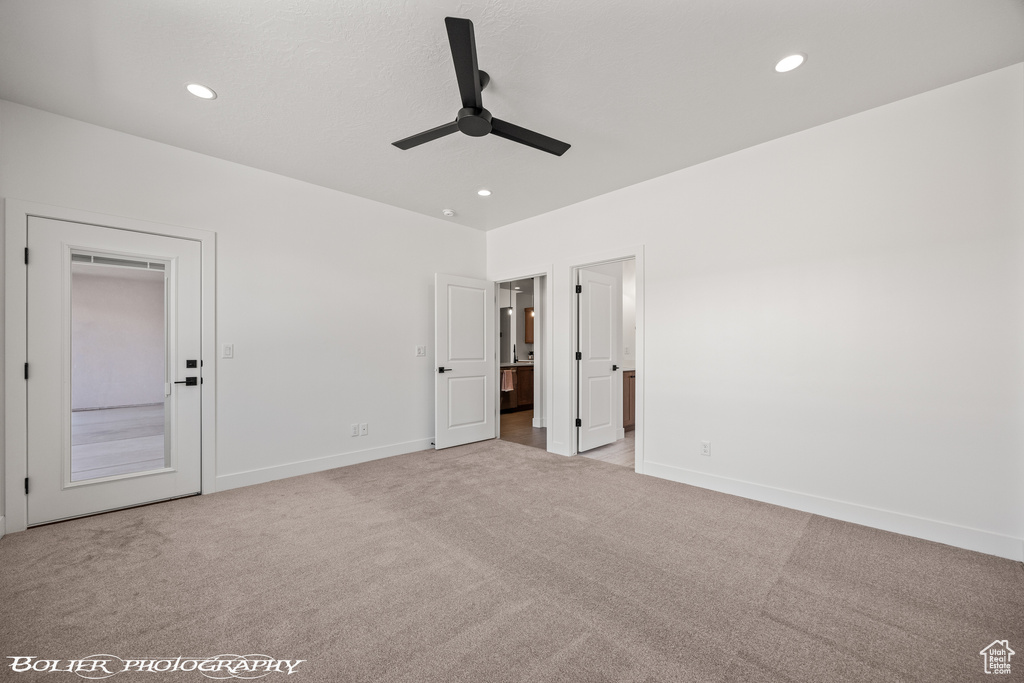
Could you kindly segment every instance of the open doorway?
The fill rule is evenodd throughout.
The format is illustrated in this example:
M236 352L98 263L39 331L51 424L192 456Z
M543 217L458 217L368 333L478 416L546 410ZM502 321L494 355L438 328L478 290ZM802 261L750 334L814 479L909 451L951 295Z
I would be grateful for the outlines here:
M499 410L498 431L500 439L536 448L547 449L547 431L544 418L544 387L542 371L547 360L543 355L542 318L544 277L537 276L497 283L498 336L498 366Z
M636 469L635 449L636 387L636 258L625 259L578 267L575 272L577 301L575 333L577 453L582 456Z

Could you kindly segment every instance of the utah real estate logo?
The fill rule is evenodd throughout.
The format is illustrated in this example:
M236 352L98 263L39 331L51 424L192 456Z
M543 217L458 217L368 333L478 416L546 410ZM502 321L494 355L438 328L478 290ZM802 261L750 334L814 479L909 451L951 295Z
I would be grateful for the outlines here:
M980 651L980 655L984 657L984 674L1011 674L1011 665L1010 660L1015 653L1010 647L1007 640L996 640Z

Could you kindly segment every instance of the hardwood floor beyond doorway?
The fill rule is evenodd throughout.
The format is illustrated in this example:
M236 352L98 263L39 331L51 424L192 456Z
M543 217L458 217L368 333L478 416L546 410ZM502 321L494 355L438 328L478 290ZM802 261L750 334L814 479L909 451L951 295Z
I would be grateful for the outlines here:
M536 428L532 426L533 416L533 409L500 414L500 439L511 442L535 448L546 450L547 446L546 428Z
M547 439L545 428L536 428L532 426L533 410L527 410L501 414L500 435L501 440L546 450ZM580 456L630 468L635 468L635 430L629 430L624 438L610 444L579 454Z

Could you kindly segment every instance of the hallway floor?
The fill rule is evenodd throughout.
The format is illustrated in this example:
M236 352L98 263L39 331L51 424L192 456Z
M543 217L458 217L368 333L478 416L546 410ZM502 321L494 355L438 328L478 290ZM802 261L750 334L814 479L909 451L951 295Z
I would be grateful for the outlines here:
M533 410L526 410L501 414L500 435L501 440L546 450L547 437L545 428L536 428L532 426ZM634 468L635 431L631 430L626 433L624 438L610 444L579 454L584 457L630 468Z
M631 469L635 468L635 430L626 431L624 438L597 448L579 454L580 456L627 467Z

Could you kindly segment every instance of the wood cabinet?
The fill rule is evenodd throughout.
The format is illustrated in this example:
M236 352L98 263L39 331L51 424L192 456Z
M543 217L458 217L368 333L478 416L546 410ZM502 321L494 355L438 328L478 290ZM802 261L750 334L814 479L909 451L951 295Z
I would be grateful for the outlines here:
M534 368L530 366L518 366L509 368L500 368L502 373L508 370L512 371L513 387L512 391L501 391L500 409L503 413L532 408L534 395Z
M623 426L625 430L633 429L635 425L635 371L623 371Z
M534 369L530 366L520 366L518 369L517 403L520 408L532 408L534 399Z
M524 343L530 344L534 343L534 307L527 307L523 309L524 313Z
M513 385L513 389L510 391L501 390L500 394L500 411L507 412L514 410L518 407L516 384L518 383L517 368L500 368L501 380L500 386L504 386L504 374L508 371L512 373Z

